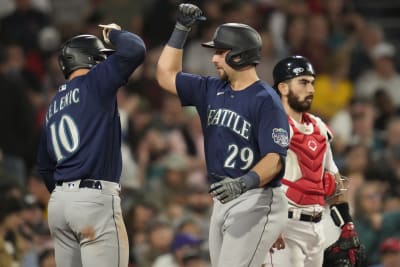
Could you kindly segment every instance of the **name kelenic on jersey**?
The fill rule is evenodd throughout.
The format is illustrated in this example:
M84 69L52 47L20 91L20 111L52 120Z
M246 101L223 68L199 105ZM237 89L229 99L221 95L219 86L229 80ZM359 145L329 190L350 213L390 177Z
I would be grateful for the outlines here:
M80 97L79 99L80 93L79 88L75 88L66 92L64 95L60 96L59 101L58 99L54 99L50 104L48 108L48 110L46 114L46 124L47 124L51 117L60 111L69 106L73 104L76 104L80 102Z

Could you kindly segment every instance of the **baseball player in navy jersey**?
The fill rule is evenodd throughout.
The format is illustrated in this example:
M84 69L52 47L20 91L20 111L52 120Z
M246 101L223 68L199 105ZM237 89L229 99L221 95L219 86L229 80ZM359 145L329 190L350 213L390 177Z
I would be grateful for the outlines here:
M48 108L37 159L38 170L44 178L51 195L48 206L48 218L50 230L55 243L56 266L61 267L127 267L129 251L127 235L121 212L119 193L120 189L119 182L121 171L121 130L116 98L117 90L126 83L133 71L144 61L145 47L141 38L134 34L120 29L116 24L102 25L105 42L113 45L116 50L106 49L100 39L92 35L79 35L65 42L60 50L59 63L67 81L59 87Z
M277 249L267 255L265 266L282 267L319 267L323 266L342 267L362 266L362 258L359 241L353 225L345 195L347 180L339 174L338 169L333 159L330 143L333 137L332 132L320 118L308 113L313 99L315 73L311 64L306 58L299 56L293 56L284 59L277 63L273 70L274 86L280 96L288 118L290 129L290 141L287 155L285 172L282 180L283 186L289 205L287 215L289 220L283 232L273 247ZM340 232L338 240L326 250L324 260L324 250L325 234L327 230ZM330 215L336 229L326 229L321 220L325 207L330 203Z
M260 267L265 257L265 251L269 249L282 230L287 220L286 210L287 206L283 192L280 188L288 142L288 122L279 98L272 88L258 78L255 68L260 59L261 39L259 34L252 28L245 24L231 23L222 24L217 28L211 41L201 45L215 50L212 60L216 68L219 77L206 77L182 72L183 47L192 25L198 20L204 20L202 12L197 6L190 4L181 4L175 29L159 58L156 77L161 87L174 94L178 95L183 106L195 106L200 117L204 135L206 164L209 175L210 191L214 198L213 212L211 218L209 237L210 258L213 267L252 267Z

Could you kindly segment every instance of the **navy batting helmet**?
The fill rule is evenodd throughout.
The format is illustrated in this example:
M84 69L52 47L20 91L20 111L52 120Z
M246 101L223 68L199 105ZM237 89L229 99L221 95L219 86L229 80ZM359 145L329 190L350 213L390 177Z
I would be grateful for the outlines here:
M306 75L310 75L315 76L314 70L311 64L308 59L302 56L290 56L278 62L275 66L273 70L274 87L276 90L279 83L293 78L299 76Z
M74 71L78 69L85 68L90 69L98 63L106 59L108 55L115 51L114 50L105 48L105 47L101 40L97 37L93 35L78 35L68 40L62 45L59 56L59 64L63 73L66 79Z
M212 41L201 44L205 47L226 50L230 50L225 59L228 65L235 69L239 69L249 65L255 65L260 63L262 42L260 35L256 30L246 24L234 23L227 23L219 26L215 32ZM233 59L239 55L240 60L235 60Z

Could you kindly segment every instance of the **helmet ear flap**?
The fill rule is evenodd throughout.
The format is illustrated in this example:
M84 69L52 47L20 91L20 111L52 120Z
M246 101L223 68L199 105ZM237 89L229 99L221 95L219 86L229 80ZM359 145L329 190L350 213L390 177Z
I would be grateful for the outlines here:
M231 51L226 55L225 60L225 62L234 69L238 69L239 68L238 65L240 65L240 61L242 61L241 57L240 59L240 54L235 54Z
M260 49L256 48L252 49L240 52L236 52L233 50L229 52L226 56L225 60L227 64L233 68L233 69L238 70L246 66L251 65L255 65L259 63L260 61Z

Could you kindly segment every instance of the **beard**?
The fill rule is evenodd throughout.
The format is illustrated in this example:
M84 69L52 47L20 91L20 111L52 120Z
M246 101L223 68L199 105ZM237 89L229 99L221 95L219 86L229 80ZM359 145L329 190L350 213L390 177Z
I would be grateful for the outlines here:
M288 99L288 103L291 108L297 112L305 112L310 110L313 98L313 96L312 95L305 97L305 99L301 101L300 101L298 96L294 94L292 90L289 90Z
M217 69L218 75L219 76L221 80L229 82L230 81L229 78L228 73L227 75L226 71L221 68L219 69Z

